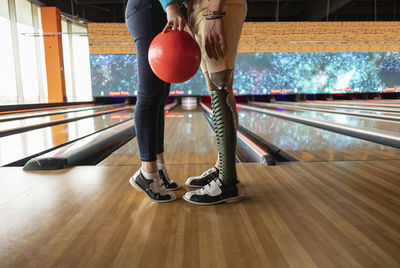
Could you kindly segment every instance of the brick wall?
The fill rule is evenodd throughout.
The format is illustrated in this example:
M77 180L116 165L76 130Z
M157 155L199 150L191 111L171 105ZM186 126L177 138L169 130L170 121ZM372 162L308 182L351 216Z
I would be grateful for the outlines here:
M242 34L239 46L239 53L272 52L377 52L400 51L400 22L246 22L243 27ZM130 35L124 23L88 23L88 31L91 54L132 54L136 53L133 39Z

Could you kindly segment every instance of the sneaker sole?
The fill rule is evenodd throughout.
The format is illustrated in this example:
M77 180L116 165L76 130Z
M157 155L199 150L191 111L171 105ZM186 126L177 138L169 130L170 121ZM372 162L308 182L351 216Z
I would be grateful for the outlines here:
M142 192L147 196L154 202L161 203L165 203L174 201L177 199L163 200L158 200L154 199L145 192L136 182L132 176L129 181L129 182L137 191Z
M209 205L214 205L224 203L231 203L238 202L244 199L244 197L242 194L238 196L216 201L211 203L203 203L197 202L190 200L189 200L184 196L183 195L183 199L188 202L193 204L206 206Z

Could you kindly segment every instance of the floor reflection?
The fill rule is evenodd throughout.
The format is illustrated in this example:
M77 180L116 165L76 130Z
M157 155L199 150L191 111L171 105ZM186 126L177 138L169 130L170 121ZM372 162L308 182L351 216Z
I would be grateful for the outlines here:
M338 152L333 159L331 156L328 161L343 159L345 157L349 160L357 160L363 158L362 154L367 154L371 157L382 158L382 154L389 154L390 159L400 159L400 150L390 147L374 143L328 131L281 119L261 113L250 111L242 111L239 112L240 120L240 125L252 131L256 134L285 151L289 151L297 153L306 152L317 154L324 157L335 152Z

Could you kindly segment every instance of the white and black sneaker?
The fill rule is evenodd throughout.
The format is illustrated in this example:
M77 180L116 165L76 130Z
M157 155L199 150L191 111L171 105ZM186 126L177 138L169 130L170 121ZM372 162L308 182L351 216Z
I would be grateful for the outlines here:
M212 167L199 176L190 177L186 180L185 185L193 187L203 187L205 186L215 179L219 177L219 169L215 167Z
M143 191L152 201L159 202L170 202L176 200L176 196L173 192L166 189L160 177L158 176L152 179L146 179L142 173L140 168L131 178L129 181L132 186L139 191Z
M211 182L202 188L197 190L191 191L186 193L183 198L187 201L194 204L201 205L213 205L226 202L235 202L241 200L243 196L239 189L237 184L230 186L223 186L219 179L216 179Z
M181 188L181 186L176 182L171 180L167 172L168 171L164 169L160 169L159 172L160 177L164 184L166 189L169 190L177 190Z

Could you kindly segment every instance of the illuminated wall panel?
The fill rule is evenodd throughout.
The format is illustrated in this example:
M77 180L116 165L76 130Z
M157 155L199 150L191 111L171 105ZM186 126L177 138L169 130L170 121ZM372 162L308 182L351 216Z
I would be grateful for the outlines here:
M360 92L400 92L400 52L326 52L322 53L245 53L237 55L236 67L234 77L234 93L240 95L285 94L349 93ZM135 54L115 55L91 55L92 80L93 96L125 96L137 94L137 62ZM171 95L208 95L203 76L200 71L190 80L181 84L172 84L171 89Z

